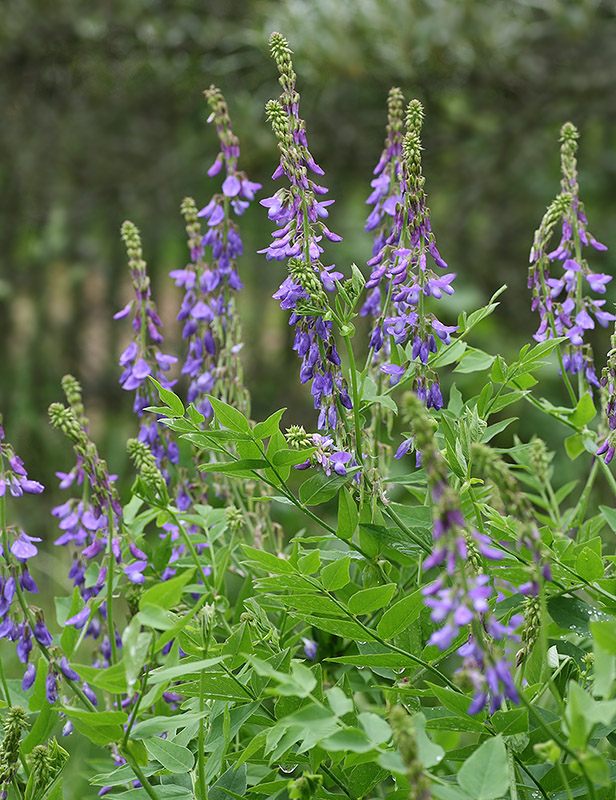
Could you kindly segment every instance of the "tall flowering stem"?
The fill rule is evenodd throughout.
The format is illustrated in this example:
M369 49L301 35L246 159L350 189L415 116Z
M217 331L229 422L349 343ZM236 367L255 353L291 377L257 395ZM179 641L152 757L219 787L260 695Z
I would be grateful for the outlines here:
M180 207L186 223L191 261L184 269L171 271L171 276L185 291L178 319L184 323L182 334L188 345L188 352L181 371L191 379L187 397L207 419L213 412L206 395L213 394L249 413L249 395L243 384L241 358L241 326L236 307L235 294L244 287L237 271L237 258L244 252L239 227L233 216L240 217L245 211L262 185L248 179L247 175L238 169L239 140L233 132L227 104L220 90L213 86L204 92L212 112L208 120L215 124L221 150L208 172L212 178L223 171L224 177L220 191L199 212L192 198L186 198ZM204 235L201 229L200 218L208 225Z
M86 429L74 410L59 403L52 403L49 408L49 415L52 426L63 432L72 443L79 463L88 481L91 492L88 528L80 527L80 537L77 541L84 546L72 570L76 585L82 585L85 571L82 560L89 562L102 553L107 554L107 565L101 566L96 585L86 598L95 597L106 586L106 603L103 616L107 619L108 636L101 645L102 655L113 663L117 662L118 643L113 618L113 581L115 564L122 562L122 550L120 538L122 527L122 511L117 492L106 463L99 455L95 444L90 440ZM81 628L91 619L92 611L87 602L85 608L65 622ZM94 637L98 635L98 627L88 628Z
M399 88L395 87L390 90L388 97L388 120L384 150L374 170L375 177L371 182L372 191L366 202L373 207L366 221L365 231L374 231L373 251L368 266L377 266L366 285L370 292L360 311L361 316L370 315L377 318L388 308L391 297L391 280L379 269L383 263L395 261L395 250L399 244L402 230L395 222L396 209L402 200L402 144L404 136L404 95ZM372 331L369 355L369 362L375 354L374 346L379 343L382 334L378 325ZM385 309L383 305L383 289L386 290ZM388 342L384 342L384 352L389 352Z
M491 712L498 711L505 697L515 703L519 702L519 695L512 676L512 653L508 644L519 639L514 632L523 620L515 614L507 624L500 623L491 612L489 602L493 592L489 576L483 570L483 560L494 562L502 559L502 553L493 546L488 536L473 529L466 523L460 509L460 498L449 482L446 465L437 446L431 420L423 404L415 394L408 399L415 444L422 454L432 501L434 548L423 564L425 572L437 567L443 570L435 581L422 589L425 603L431 610L431 620L439 625L428 641L443 651L447 650L464 629L469 630L469 639L457 651L464 658L462 673L474 689L474 697L468 713L478 713L488 702Z
M279 101L271 99L266 106L267 115L278 141L281 162L273 174L274 180L286 175L290 187L280 189L271 197L260 202L268 209L268 217L280 226L273 234L273 241L263 252L268 260L282 261L288 258L289 275L274 295L283 309L292 311L289 322L295 329L294 349L302 360L300 379L303 384L311 381L315 410L319 411L318 428L339 437L340 417L353 408L333 335L333 312L329 307L326 294L335 292L337 283L343 276L333 266L324 266L321 261L323 238L337 243L342 238L328 229L323 220L329 216L327 208L334 201L320 199L329 191L308 176L324 174L308 150L305 123L299 116L299 96L295 88L296 78L287 41L277 32L270 37L270 48L280 73L280 81L283 91Z
M605 299L593 299L585 294L586 283L594 294L605 294L607 285L613 276L593 272L583 254L583 247L590 246L599 252L608 249L590 234L583 204L580 200L576 156L579 133L572 123L565 123L561 130L561 192L549 207L536 233L531 251L528 285L532 292L532 309L539 311L540 325L533 337L539 342L562 336L569 340L560 358L561 372L574 403L575 397L568 375L578 375L578 394L599 385L595 370L591 345L584 342L585 331L595 329L595 321L604 327L616 318L614 314L604 311ZM560 222L561 238L557 248L548 252L548 247L554 230ZM562 274L551 274L551 267L560 261Z
M366 284L367 289L386 288L388 298L372 332L370 343L373 360L390 343L406 349L391 355L381 367L382 371L389 375L390 385L395 385L404 377L409 362L414 362L413 389L426 405L439 410L443 404L438 375L427 366L430 353L437 353L437 337L448 345L457 326L446 326L433 313L426 310L425 301L429 296L439 299L445 294L453 294L452 282L456 274L436 274L431 264L444 271L447 267L437 248L426 200L421 164L421 129L424 117L423 107L417 99L408 104L405 121L406 132L402 141L402 154L399 170L394 162L391 168L394 175L399 172L399 195L394 193L383 204L383 211L393 211L393 221L389 234L378 251L369 262L372 272ZM406 356L406 364L400 363L400 352ZM390 146L393 160L395 150Z
M46 646L52 643L52 638L46 627L42 610L36 609L33 616L27 612L23 592L38 593L38 588L29 571L29 560L38 554L37 544L42 539L28 535L22 528L8 524L6 509L7 495L17 499L26 494L39 494L44 491L44 485L29 477L25 465L10 443L6 441L2 421L0 416L0 533L1 537L0 554L2 558L0 569L0 636L16 643L16 650L19 661L26 666L24 685L29 687L34 679L35 669L28 661L34 640Z
M176 383L168 379L166 374L177 358L163 353L160 348L163 338L160 332L161 322L151 295L151 287L143 252L139 231L131 221L125 221L122 226L121 233L129 259L129 268L135 296L121 311L114 315L114 320L126 317L132 312L133 339L121 355L119 364L124 368L120 381L123 390L135 392L133 410L142 421L138 438L150 446L159 464L166 466L166 462L176 464L179 458L179 452L167 429L154 419L147 420L145 408L157 404L158 396L149 378L154 377L165 388L170 388ZM170 475L165 470L167 480Z

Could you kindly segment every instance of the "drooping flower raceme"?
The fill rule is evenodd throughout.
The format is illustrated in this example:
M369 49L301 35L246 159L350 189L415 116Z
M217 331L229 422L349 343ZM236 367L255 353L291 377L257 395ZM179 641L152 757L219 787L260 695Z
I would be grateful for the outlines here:
M279 165L273 174L274 180L286 175L290 185L277 191L272 197L260 201L268 210L268 217L280 226L273 233L273 241L264 251L268 260L289 260L289 275L274 295L280 302L281 308L292 312L289 322L295 329L294 349L302 360L300 379L302 383L312 382L311 390L320 430L337 431L340 413L353 408L347 386L340 369L341 362L332 333L332 322L324 318L328 305L325 293L336 291L336 282L344 276L332 266L324 266L321 261L323 238L336 243L342 239L327 227L328 207L334 201L322 199L328 190L314 181L309 175L324 175L323 171L314 160L307 146L305 123L299 116L299 96L295 88L296 78L287 41L275 32L270 39L271 51L279 70L283 92L279 101L268 101L267 114L277 138L281 156Z
M518 692L512 677L514 652L510 645L520 639L515 633L523 618L514 614L506 624L497 620L490 608L490 600L494 592L489 576L482 571L482 558L492 563L500 560L503 554L495 548L488 535L469 528L461 512L459 496L449 483L445 463L438 448L427 411L418 397L414 395L406 401L412 408L411 421L417 448L421 451L432 498L434 547L422 565L425 571L439 566L442 571L436 580L422 589L425 603L431 610L431 620L438 625L428 642L445 652L463 632L468 632L468 641L456 651L464 658L462 672L471 681L475 694L468 713L478 713L488 702L491 712L498 711L505 697L515 703L519 702Z
M453 273L435 273L430 263L444 271L448 266L439 253L431 226L424 188L425 181L421 169L421 144L420 135L424 111L418 100L412 100L408 107L406 117L406 133L402 142L402 156L399 169L395 160L395 150L392 143L385 151L391 150L390 167L393 176L399 175L399 195L394 192L383 205L383 211L394 211L391 227L379 250L369 262L372 272L366 284L367 289L386 291L386 299L371 336L370 347L378 354L389 336L398 345L405 347L408 360L415 362L413 387L418 396L430 407L440 409L443 404L438 377L427 365L429 355L437 351L437 337L447 344L457 327L444 325L433 313L425 310L425 302L428 297L440 298L445 294L452 294ZM398 363L383 364L381 369L390 376L390 385L396 385L406 372L406 368ZM393 116L388 127L397 129L397 115Z
M125 221L121 230L129 258L129 268L135 296L113 319L120 319L133 312L133 339L121 355L119 364L124 368L120 381L123 390L135 392L134 411L142 420L139 438L150 446L159 464L164 465L166 461L177 464L179 457L179 452L176 444L169 435L169 431L154 418L144 417L146 407L157 405L158 396L149 378L154 377L165 388L171 388L176 382L169 380L166 374L177 358L163 353L159 347L163 340L160 330L161 322L151 295L150 281L142 254L142 247L139 232L133 223Z
M42 611L38 610L32 615L26 611L22 592L38 593L37 586L29 571L29 560L38 554L37 544L42 539L27 535L21 528L5 524L7 497L19 498L26 494L39 494L44 491L44 486L39 482L30 478L22 460L15 452L11 444L5 440L5 435L0 416L0 506L2 510L0 517L2 521L0 555L2 562L0 569L0 637L16 642L17 656L21 663L28 665L29 656L33 646L33 639L46 645L51 643L52 639L45 625ZM27 668L24 681L29 674Z
M598 251L608 249L589 233L583 204L580 200L576 158L578 131L571 123L565 123L561 130L561 193L548 209L536 234L531 252L528 285L532 292L532 309L538 311L541 323L533 338L540 342L555 336L565 336L570 340L561 360L566 373L581 375L588 386L599 386L590 345L584 342L585 331L595 328L595 321L604 327L616 317L603 309L606 299L593 299L586 294L586 289L602 296L613 276L593 272L583 254L583 248L589 246ZM553 230L560 222L561 238L557 248L547 253ZM563 273L551 274L551 267L559 262Z
M248 179L245 173L238 170L239 140L232 130L227 103L219 90L213 86L204 93L212 111L209 119L215 123L221 150L208 172L209 176L216 176L224 169L224 178L220 193L215 194L207 205L198 212L191 197L182 202L182 212L186 221L191 262L185 269L171 271L171 276L185 291L178 319L184 323L182 334L188 345L188 352L182 370L190 379L188 398L204 416L209 417L213 411L206 395L213 393L225 401L248 411L247 393L243 385L240 351L242 347L240 322L236 310L234 294L243 288L237 269L236 259L244 252L239 227L232 217L244 214L261 185ZM208 227L203 236L198 218L202 218ZM210 253L209 261L205 261L206 253Z
M394 260L394 250L398 247L402 231L395 223L396 208L402 201L402 143L404 136L404 96L399 88L393 87L388 94L388 120L384 150L374 171L375 178L371 182L372 191L366 202L373 207L366 221L365 231L374 231L374 239L372 256L380 266L384 262ZM370 315L377 318L381 313L383 297L382 286L387 290L390 284L389 280L382 281L377 271L376 277L370 279L369 294L360 311L361 316ZM379 337L376 328L373 332L373 337ZM370 260L367 266L374 266Z

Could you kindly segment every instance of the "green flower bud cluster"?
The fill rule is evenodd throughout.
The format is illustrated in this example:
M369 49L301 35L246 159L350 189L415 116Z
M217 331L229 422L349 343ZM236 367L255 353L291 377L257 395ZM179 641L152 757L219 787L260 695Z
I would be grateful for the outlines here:
M57 777L63 769L68 759L68 752L58 744L55 736L44 745L39 745L34 748L30 756L30 774L24 795L24 800L34 800L43 796L50 785Z
M560 133L561 151L561 171L562 175L561 184L563 192L570 192L577 197L579 193L576 152L577 152L579 133L576 127L570 122L566 122L562 127Z
M309 800L315 796L320 789L323 783L323 776L319 774L304 773L301 777L289 782L287 788L287 792L290 800Z
M235 532L241 529L244 523L244 515L240 510L232 506L226 508L225 513L229 530Z
M229 111L227 103L221 91L213 84L203 92L212 112L207 122L214 121L218 136L229 168L234 168L237 161L236 153L239 153L239 138L233 133Z
M279 32L273 32L269 38L270 52L275 61L280 74L279 82L283 90L282 99L284 105L290 108L299 102L299 96L295 89L296 75L294 71L291 57L292 53L287 40Z
M180 209L186 223L185 228L189 238L187 243L190 252L196 252L201 246L202 235L201 226L197 214L198 210L193 197L185 197L181 204Z
M85 415L85 411L82 398L82 389L78 380L68 373L61 380L61 385L67 401L69 405L72 409L82 426L87 429L88 421Z
M167 496L166 484L163 476L149 447L145 443L131 437L127 442L127 451L129 456L135 465L144 483L156 493L163 497Z
M296 425L286 429L285 436L287 443L291 448L298 449L304 449L313 446L314 443L311 435L306 432L303 426L298 426Z
M126 247L129 258L129 268L136 289L144 294L149 291L150 281L147 274L146 263L143 258L142 244L140 234L138 228L130 221L125 221L121 227L121 236Z
M535 284L530 282L534 277L539 264L543 262L547 257L545 251L554 229L556 225L562 218L568 214L572 204L572 195L568 192L564 192L556 197L548 207L539 227L535 233L531 254L531 264L529 271L529 286Z
M294 280L300 284L310 297L311 301L321 307L327 307L327 299L319 276L312 266L308 265L300 259L294 258L290 258L288 265L289 273Z
M430 782L424 773L423 765L419 759L415 729L412 719L401 706L394 706L390 713L389 721L393 731L394 740L399 750L407 770L407 774L410 784L409 800L431 800Z
M4 732L4 738L0 747L0 786L11 783L17 772L17 765L19 760L21 736L27 725L27 718L25 710L20 705L9 708L3 724Z
M105 460L100 457L96 446L89 438L87 431L73 408L68 408L60 403L51 403L48 411L52 427L59 429L71 440L75 452L90 480L96 501L101 509L106 509L110 502L118 515L121 509L116 489L110 480L109 471Z
M473 464L478 474L485 476L493 486L497 494L496 501L500 500L500 508L504 513L513 515L522 521L529 521L533 519L532 507L525 493L521 491L518 481L509 467L499 454L487 445L480 442L474 442L471 447Z
M529 458L530 464L534 473L542 483L548 483L548 470L552 459L552 455L548 450L546 443L538 437L533 437L531 443L533 446L529 453Z

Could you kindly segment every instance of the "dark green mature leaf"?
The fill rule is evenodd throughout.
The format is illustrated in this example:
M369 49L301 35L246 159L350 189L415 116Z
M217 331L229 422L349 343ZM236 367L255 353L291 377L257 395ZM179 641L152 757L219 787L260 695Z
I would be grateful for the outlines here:
M268 458L275 467L294 466L306 462L315 451L316 448L311 448L299 450L294 450L287 448L276 451L271 455L268 454Z
M338 515L337 534L341 539L351 540L359 522L359 511L351 493L347 488L343 487L340 491L339 496Z
M207 464L200 464L198 469L202 472L212 472L222 474L231 474L237 477L246 478L254 477L253 473L257 470L265 469L269 467L268 461L264 459L249 458L228 462L211 462Z
M316 505L326 502L331 499L337 494L339 489L348 481L348 477L335 475L329 476L322 472L318 472L310 477L300 486L299 493L300 501L307 506Z
M613 620L611 616L575 597L557 596L549 599L547 604L548 610L553 620L564 630L570 630L582 635L586 635L590 633L589 622L603 620L608 621Z
M421 592L418 588L416 591L401 599L385 612L377 627L377 631L380 636L385 639L392 638L406 629L418 619L424 606Z
M241 545L250 561L266 571L273 574L292 574L296 571L291 564L284 559L275 556L265 551L246 545Z
M183 417L185 412L183 403L179 397L172 391L163 387L158 381L151 376L149 376L150 381L154 384L156 388L161 401L165 403L169 408L164 410L167 415L171 417ZM170 409L171 413L168 413Z

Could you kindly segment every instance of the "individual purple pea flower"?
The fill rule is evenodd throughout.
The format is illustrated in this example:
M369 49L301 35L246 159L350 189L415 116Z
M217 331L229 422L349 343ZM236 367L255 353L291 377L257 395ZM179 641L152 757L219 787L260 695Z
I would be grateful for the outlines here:
M84 694L90 701L94 706L98 706L98 699L95 693L88 684L87 682L83 682L82 686L82 690Z
M64 676L70 680L79 681L80 677L76 671L72 669L65 655L61 657L59 664L60 669Z
M53 643L53 639L46 626L42 616L39 616L36 621L34 626L33 633L36 640L42 645L48 647Z
M135 561L129 564L124 567L124 573L131 582L137 584L141 584L145 583L145 577L142 573L147 568L148 564L147 560L143 560L139 561Z
M57 679L55 674L53 671L49 671L46 677L45 683L46 695L47 701L52 705L55 703L58 697L57 684Z
M83 609L72 616L65 621L65 626L75 626L76 629L80 629L83 628L90 617L91 609L86 605Z
M304 646L304 654L307 659L312 661L316 660L317 655L318 645L316 641L306 638L302 639Z
M62 731L62 736L64 737L69 735L73 733L74 727L73 723L69 720L67 720L63 726Z
M33 664L29 663L26 668L22 682L22 690L26 691L30 689L34 683L36 676L36 669Z
M32 542L38 542L42 541L41 538L28 536L25 532L21 531L21 533L11 546L11 552L18 560L24 563L30 558L34 557L38 553L38 549Z

